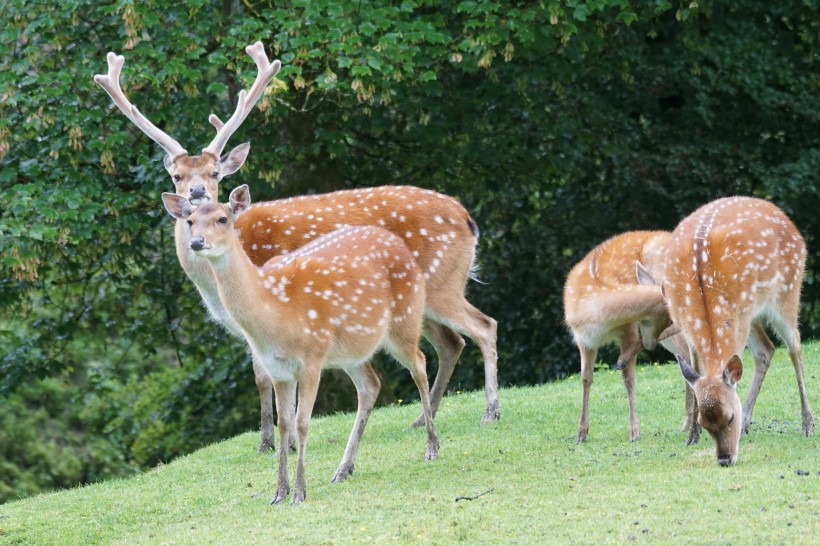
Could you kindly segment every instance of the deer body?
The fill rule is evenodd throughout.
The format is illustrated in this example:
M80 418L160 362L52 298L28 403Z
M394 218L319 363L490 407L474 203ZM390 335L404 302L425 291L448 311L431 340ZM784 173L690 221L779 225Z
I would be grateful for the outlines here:
M255 204L237 220L236 226L244 249L253 263L260 265L275 256L289 253L317 237L345 225L372 225L382 227L402 238L421 268L426 281L425 324L423 334L433 345L439 356L439 369L431 394L431 408L435 415L464 343L455 331L465 334L476 341L484 356L486 406L483 422L490 422L500 417L497 386L496 322L471 305L464 297L465 286L474 262L478 231L475 223L461 204L455 199L433 191L410 186L384 186L298 197ZM415 424L424 424L421 416Z
M582 384L582 408L576 440L582 442L586 440L589 427L589 395L598 348L612 342L619 343L620 353L616 368L624 370L622 376L628 399L630 424L630 441L636 441L640 436L634 394L636 357L643 347L653 349L671 323L659 286L645 286L637 283L635 265L638 260L656 276L662 276L666 245L671 233L659 231L633 231L615 236L597 246L573 267L567 278L564 289L564 303L565 319L580 353ZM680 336L675 335L660 341L666 348L674 352L685 346Z
M417 345L421 331L425 292L424 277L401 239L375 226L345 227L319 238L287 256L274 257L261 268L250 262L235 234L233 219L250 203L246 186L240 186L231 193L231 205L202 204L195 212L186 211L184 199L168 193L163 196L170 213L191 227L191 249L212 266L221 301L235 323L241 328L255 358L272 379L276 397L280 445L286 445L292 424L293 385L298 383L299 402L296 417L298 457L293 503L305 499L304 460L308 428L322 368L341 368L350 375L360 396L355 426L333 481L340 481L351 475L359 441L378 394L379 382L368 361L378 348L385 349L410 370L419 390L428 437L426 459L437 458L438 442L432 422L424 358ZM273 502L280 503L290 491L287 468L287 449L279 449L279 478Z
M813 434L813 421L804 386L799 332L797 326L800 294L806 254L805 245L799 232L782 210L767 201L748 197L732 197L717 200L705 205L683 220L674 231L668 249L666 271L663 289L671 317L677 323L691 348L695 363L694 370L683 354L678 357L684 377L695 392L698 409L698 421L710 434L715 444L718 462L725 466L737 461L740 434L749 427L752 409L774 350L761 325L767 322L786 344L796 372L801 400L804 435ZM755 374L743 409L735 388L743 370L740 356L748 341L755 358Z

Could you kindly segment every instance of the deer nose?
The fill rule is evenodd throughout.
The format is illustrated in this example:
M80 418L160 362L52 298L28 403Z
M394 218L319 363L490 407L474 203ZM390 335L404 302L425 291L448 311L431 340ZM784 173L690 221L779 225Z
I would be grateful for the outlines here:
M204 185L200 184L192 186L189 191L189 199L200 199L206 195L206 191Z
M202 250L205 245L205 240L203 236L198 236L192 238L190 242L190 248L195 251Z
M731 458L727 455L722 455L718 456L718 462L720 466L730 466L731 464Z

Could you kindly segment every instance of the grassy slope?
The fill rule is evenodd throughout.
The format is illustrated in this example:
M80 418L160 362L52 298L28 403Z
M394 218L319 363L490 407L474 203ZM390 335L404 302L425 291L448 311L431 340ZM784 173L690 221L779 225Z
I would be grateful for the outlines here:
M820 543L820 436L800 437L800 410L792 366L782 348L777 354L758 401L751 434L742 438L739 465L723 469L716 464L711 440L705 434L699 446L687 447L681 431L683 385L675 366L646 366L638 374L638 405L643 437L636 443L629 443L626 403L618 372L597 371L591 398L591 426L589 442L576 446L574 438L580 404L580 378L542 386L501 391L503 421L486 427L477 425L484 405L482 392L447 397L436 421L442 445L439 461L424 462L424 431L403 429L417 414L419 406L382 408L373 414L363 439L354 476L344 484L328 484L339 460L353 419L349 413L313 421L307 457L308 500L300 506L268 506L276 477L273 457L254 453L258 434L248 433L205 449L134 478L48 494L0 506L0 544L132 544L343 543L636 543L811 544ZM816 412L820 409L820 343L804 346L807 386ZM752 373L749 366L739 388L743 397ZM478 495L492 489L478 499L456 501L457 497Z

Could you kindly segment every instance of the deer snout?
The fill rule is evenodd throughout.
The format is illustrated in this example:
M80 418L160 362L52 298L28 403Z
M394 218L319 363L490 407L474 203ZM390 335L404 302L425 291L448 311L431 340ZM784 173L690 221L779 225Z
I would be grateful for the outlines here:
M189 192L189 200L191 201L195 200L199 200L206 196L206 190L203 184L197 184L190 187Z
M731 457L727 455L721 455L717 458L719 466L730 466L732 463Z
M190 248L194 251L198 251L203 249L205 245L205 240L203 236L198 236L192 238L190 242Z

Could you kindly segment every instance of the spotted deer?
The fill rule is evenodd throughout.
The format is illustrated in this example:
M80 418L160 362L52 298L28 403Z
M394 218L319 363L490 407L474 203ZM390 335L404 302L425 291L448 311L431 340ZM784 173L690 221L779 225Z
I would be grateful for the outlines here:
M286 445L292 424L293 386L298 385L296 428L298 443L297 467L292 503L302 502L306 496L304 467L307 432L322 369L339 367L351 377L358 393L358 411L342 460L334 476L333 483L351 476L359 442L381 385L368 360L378 348L385 349L410 371L420 395L427 434L426 460L436 459L439 445L433 424L424 355L418 348L425 302L425 277L401 238L376 226L347 226L319 237L286 256L275 256L259 268L250 261L235 233L235 221L250 205L249 189L244 185L232 190L228 204L207 203L193 210L188 200L175 194L162 194L168 213L190 226L190 249L208 262L216 278L219 297L230 316L240 326L255 358L272 378L276 399L280 446ZM281 503L290 492L287 464L289 450L280 448L278 482L272 503Z
M464 296L467 281L472 275L479 232L476 223L457 200L433 191L404 186L386 186L375 188L343 191L255 204L236 221L243 247L256 265L262 265L271 257L291 252L314 239L343 225L376 225L389 230L404 239L428 279L423 334L437 352L439 367L431 393L431 408L435 414L465 343L459 332L476 341L483 355L486 402L482 423L492 422L500 417L497 374L496 322L469 303ZM200 157L189 157L179 144L140 116L131 113L136 110L125 97L118 82L124 58L109 53L109 74L95 76L95 81L103 86L123 113L166 151L165 165L174 182L176 194L187 198L195 206L218 199L219 180L239 170L247 157L249 144L241 144L224 156L204 151ZM177 221L176 234L177 253L183 268L199 290L212 317L235 332L230 318L218 300L215 283L208 268L189 250L189 234L184 223ZM268 63L261 42L246 49L257 63L259 74L245 101L239 124L247 116L264 88L279 68L279 62ZM262 407L260 451L273 445L271 391L270 380L258 364L253 364ZM217 129L222 147L238 124L224 123L214 114L208 119ZM423 425L422 415L412 425Z
M636 271L636 261L640 263L657 277L662 277L666 246L671 233L660 231L633 231L614 236L593 249L570 271L564 286L564 305L565 319L580 353L582 386L582 406L576 441L586 441L589 428L589 395L598 348L612 342L618 343L621 351L615 368L621 370L629 404L630 441L636 441L641 436L635 406L635 369L637 356L642 348L653 349L659 342L673 353L685 348L682 338L677 335L669 317L659 286L646 286L639 284Z
M802 236L781 209L767 201L749 197L731 197L716 200L703 206L680 222L668 244L666 269L662 287L671 317L680 328L691 349L693 362L683 353L677 356L683 376L694 391L697 402L697 421L713 438L718 463L723 466L735 464L738 457L740 435L749 429L753 408L775 349L763 330L763 323L769 324L787 346L796 374L802 410L802 433L808 436L814 433L813 419L804 383L800 336L797 324L806 250ZM741 354L748 342L755 360L754 375L743 408L735 387L743 374Z

